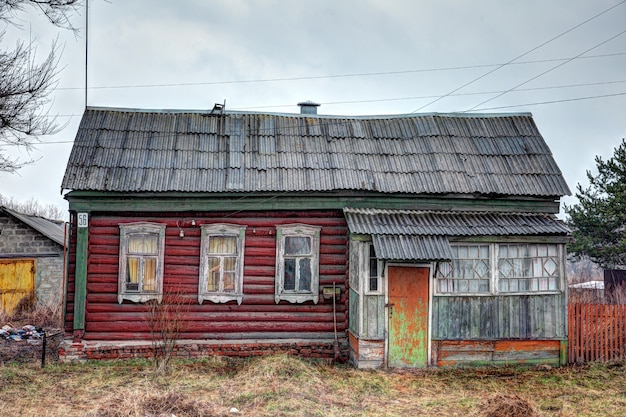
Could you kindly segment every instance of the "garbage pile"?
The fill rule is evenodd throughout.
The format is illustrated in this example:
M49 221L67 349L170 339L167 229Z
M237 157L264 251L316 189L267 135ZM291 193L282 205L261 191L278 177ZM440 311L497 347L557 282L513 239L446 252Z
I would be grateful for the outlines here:
M10 341L21 341L25 340L32 343L33 342L38 343L45 336L45 332L42 328L31 325L25 325L20 328L16 328L10 325L4 325L0 330L0 338Z

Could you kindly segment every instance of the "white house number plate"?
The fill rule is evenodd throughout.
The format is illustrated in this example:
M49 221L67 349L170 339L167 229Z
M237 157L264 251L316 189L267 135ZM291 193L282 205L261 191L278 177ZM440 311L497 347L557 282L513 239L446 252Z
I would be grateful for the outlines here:
M84 228L88 227L88 213L78 213L77 216L77 224L78 228Z

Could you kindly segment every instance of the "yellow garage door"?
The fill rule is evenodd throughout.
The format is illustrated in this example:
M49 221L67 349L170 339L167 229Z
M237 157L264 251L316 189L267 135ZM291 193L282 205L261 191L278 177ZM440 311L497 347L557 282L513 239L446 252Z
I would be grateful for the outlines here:
M0 260L0 307L3 312L7 314L12 314L18 304L25 298L31 301L34 299L34 287L35 267L34 260L30 259L24 260Z

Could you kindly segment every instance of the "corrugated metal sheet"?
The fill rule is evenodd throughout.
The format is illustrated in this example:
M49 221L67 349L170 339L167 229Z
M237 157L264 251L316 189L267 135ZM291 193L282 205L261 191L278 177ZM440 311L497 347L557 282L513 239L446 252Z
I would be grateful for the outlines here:
M529 114L497 115L438 114L361 117L242 113L211 114L187 111L159 111L89 108L84 112L61 187L68 190L182 192L223 192L236 190L245 192L304 191L376 191L384 193L450 193L550 197L569 195L570 191L546 144Z
M452 251L449 242L445 237L439 236L390 235L373 235L372 238L377 258L388 260L409 260L432 261L447 261L453 259Z
M345 208L344 213L351 233L371 235L377 258L392 260L440 261L453 259L452 252L447 237L481 236L567 235L570 231L565 224L552 215L516 213L493 213L393 210L367 209L357 209Z
M5 207L0 207L0 211L2 211L24 223L48 238L60 245L64 247L65 229L65 224L62 222L57 222L40 217L20 213Z
M358 209L345 208L344 212L351 232L359 234L382 235L454 236L479 236L483 235L502 236L515 235L519 236L528 235L568 235L570 231L568 227L554 216L545 214L460 212Z

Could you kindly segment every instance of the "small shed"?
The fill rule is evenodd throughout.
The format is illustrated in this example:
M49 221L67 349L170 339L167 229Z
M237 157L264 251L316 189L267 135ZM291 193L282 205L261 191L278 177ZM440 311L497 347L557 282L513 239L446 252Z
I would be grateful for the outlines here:
M176 353L182 355L232 354L241 355L281 351L307 356L346 359L358 367L418 367L475 364L532 363L564 364L567 344L567 290L565 263L569 229L557 217L561 197L571 192L530 114L425 114L362 116L317 115L317 104L304 102L301 114L247 112L86 108L78 131L62 184L70 208L71 240L65 327L67 339L62 357L81 358L145 354L151 335L145 307L169 302L173 293L185 307L184 325Z
M64 290L63 286L64 278L65 223L61 221L53 221L41 217L24 214L2 206L0 212L0 303L2 311L6 314L12 314L16 307L22 303L27 307L61 305Z

